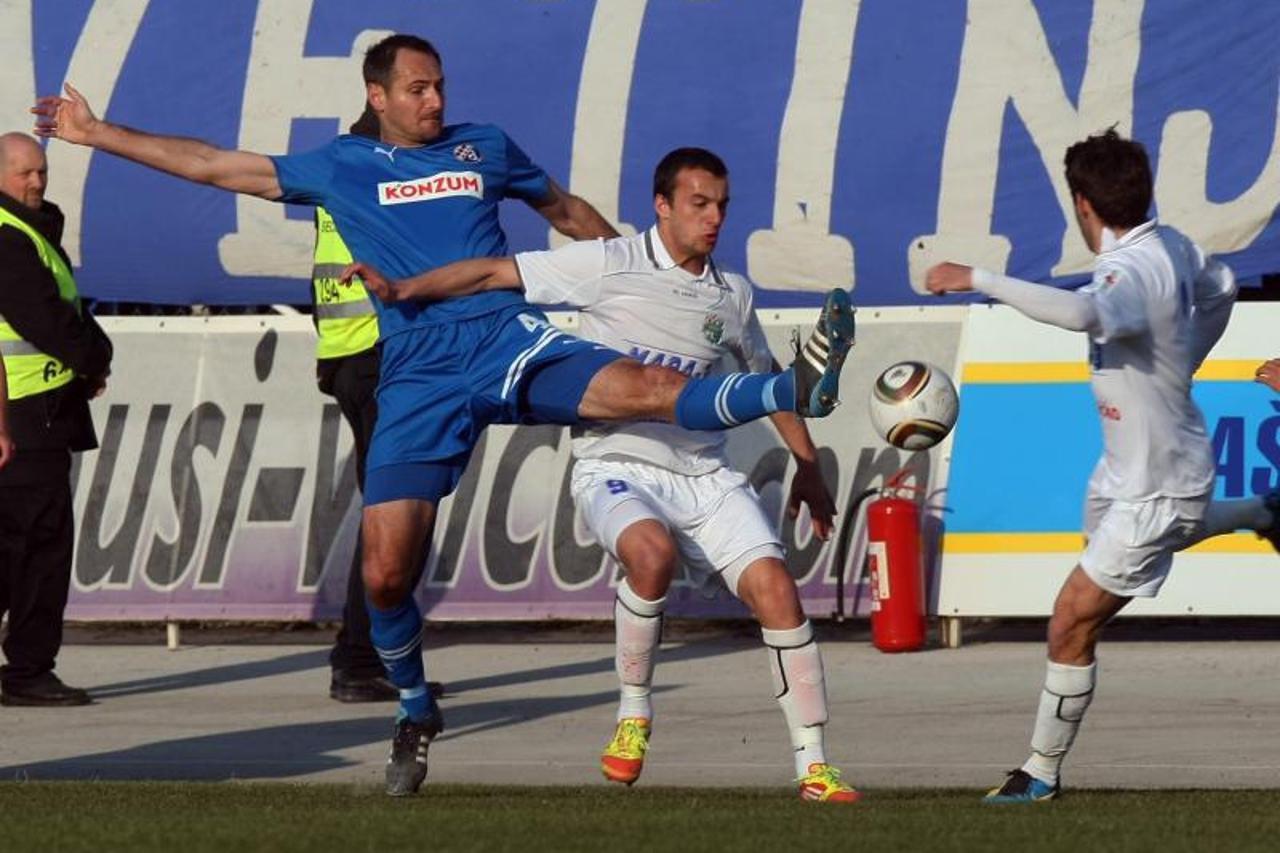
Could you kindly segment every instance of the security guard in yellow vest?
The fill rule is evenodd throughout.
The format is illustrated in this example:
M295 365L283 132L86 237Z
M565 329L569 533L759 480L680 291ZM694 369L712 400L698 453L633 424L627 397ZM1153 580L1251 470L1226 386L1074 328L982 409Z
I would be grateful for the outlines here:
M18 132L0 135L0 347L8 384L8 422L16 451L11 462L0 469L0 613L8 612L9 628L3 647L6 663L0 670L0 704L48 706L88 704L86 691L63 684L53 672L62 637L62 624L70 580L74 534L70 480L71 453L98 446L87 401L104 389L113 350L108 339L81 302L67 256L60 244L64 219L58 207L44 200L48 169L42 148L34 139Z
M361 280L357 279L344 283L339 276L352 260L351 254L339 235L332 218L324 208L318 206L315 210L317 235L312 273L314 313L318 336L316 351L317 360L324 361L356 355L373 350L378 340L378 326L375 310Z
M316 242L312 276L315 324L317 329L317 379L321 391L334 397L354 436L358 483L363 490L365 460L376 417L375 394L379 376L377 318L361 280L343 284L339 277L352 257L325 209L316 208ZM342 702L397 701L399 692L384 678L384 669L371 643L361 568L361 540L359 536L348 579L342 622L330 658L332 672L330 697Z

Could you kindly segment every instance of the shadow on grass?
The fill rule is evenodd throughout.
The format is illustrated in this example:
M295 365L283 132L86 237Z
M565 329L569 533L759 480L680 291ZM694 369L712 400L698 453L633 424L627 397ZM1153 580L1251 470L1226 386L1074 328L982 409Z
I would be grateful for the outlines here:
M383 713L358 719L320 721L215 733L143 744L128 748L46 761L0 765L0 780L174 780L288 779L362 763L336 753L377 744L376 759L370 753L370 783L381 779L382 745L390 741L392 705ZM466 737L528 722L612 705L618 697L612 683L613 655L580 662L545 666L459 680L448 686L451 694L592 675L609 676L609 689L580 695L531 695L513 699L467 702L464 696L446 696L442 703L448 727L440 741ZM138 694L194 688L278 675L327 666L326 652L320 650L288 654L270 660L214 667L196 671L96 686L90 689L98 701ZM671 662L717 656L739 650L741 643L704 642L663 649L662 661ZM681 685L655 687L655 694L679 689ZM235 718L234 709L228 709L227 720Z
M378 747L367 756L370 783L381 781L382 745L389 742L392 729L391 716L387 714L356 719L292 724L159 741L129 748L47 761L0 765L0 780L113 780L202 781L287 779L365 763L336 753L361 747ZM465 704L445 708L448 729L438 740L442 742L529 721L605 706L616 700L616 693L611 690L583 695L544 697Z

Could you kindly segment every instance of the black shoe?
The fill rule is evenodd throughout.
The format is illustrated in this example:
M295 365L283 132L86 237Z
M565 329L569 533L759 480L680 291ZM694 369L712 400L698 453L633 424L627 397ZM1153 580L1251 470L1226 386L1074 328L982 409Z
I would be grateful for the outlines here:
M329 693L332 699L345 703L387 702L399 700L399 690L383 676L356 676L340 671L333 671Z
M0 705L20 706L59 707L88 705L92 701L87 691L66 685L56 676L50 673L29 684L8 684L0 688Z
M381 676L354 676L341 671L333 671L329 693L332 699L345 703L356 703L398 701L399 691L389 680ZM439 682L432 681L427 683L428 689L433 698L440 698L444 693L444 686Z
M1280 490L1275 490L1264 496L1264 506L1271 512L1272 522L1267 528L1257 531L1259 536L1268 540L1276 551L1280 553Z
M396 722L389 756L385 770L386 793L394 797L409 796L416 793L427 776L429 743L444 729L442 712L437 708L432 715L422 722L415 722L405 718Z
M829 292L818 320L808 340L802 347L797 333L793 339L796 357L793 363L796 391L796 413L803 417L818 418L828 416L839 403L839 377L848 352L854 346L855 332L854 309L845 290L837 288Z

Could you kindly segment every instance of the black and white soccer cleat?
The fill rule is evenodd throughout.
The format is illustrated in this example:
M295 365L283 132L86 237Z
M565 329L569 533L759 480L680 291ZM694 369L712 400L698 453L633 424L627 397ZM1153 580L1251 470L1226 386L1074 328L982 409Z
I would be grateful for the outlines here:
M385 770L386 793L393 797L410 796L417 792L427 776L429 743L444 729L443 717L438 708L425 721L414 721L404 718L396 721L390 752Z
M839 403L839 377L845 360L855 341L855 310L851 303L848 291L837 287L829 292L815 327L804 346L800 346L797 334L792 340L797 354L792 366L795 373L796 393L796 412L803 417L818 418L828 416Z

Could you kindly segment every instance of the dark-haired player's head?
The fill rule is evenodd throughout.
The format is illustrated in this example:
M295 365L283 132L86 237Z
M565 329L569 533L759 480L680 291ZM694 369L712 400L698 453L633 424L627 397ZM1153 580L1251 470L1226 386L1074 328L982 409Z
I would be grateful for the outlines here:
M675 189L678 173L685 169L699 169L707 172L715 177L727 178L728 170L721 158L709 150L695 147L682 147L671 151L662 158L655 168L653 179L653 191L655 196L662 196L671 202Z
M414 146L427 143L439 136L443 129L445 104L444 79L440 54L430 42L417 36L406 34L394 34L371 46L366 53L362 69L369 105L379 120L381 139L397 145Z
M713 152L702 148L687 147L675 149L664 156L655 169L653 182L655 210L657 215L659 232L677 264L690 259L696 260L704 258L714 250L727 210L729 199L728 171L723 161Z
M1113 128L1072 145L1067 149L1064 159L1066 181L1074 199L1077 219L1086 242L1093 251L1099 251L1099 236L1103 226L1122 233L1148 220L1153 194L1153 180L1146 151L1140 143L1122 138Z

